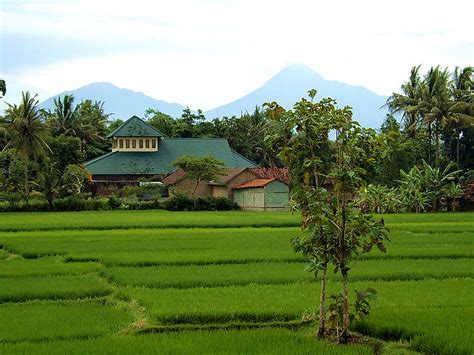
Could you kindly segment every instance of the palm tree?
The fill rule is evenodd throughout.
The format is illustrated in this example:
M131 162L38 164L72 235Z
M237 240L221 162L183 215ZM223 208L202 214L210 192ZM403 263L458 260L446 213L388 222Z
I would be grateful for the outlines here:
M1 93L0 97L1 97L5 96L6 92L6 84L5 80L1 79L0 80L0 93Z
M469 66L460 70L457 66L455 69L453 76L452 86L451 88L454 101L461 101L468 102L472 101L473 92L474 88L474 82L473 78L474 72L474 67Z
M449 108L449 115L446 127L451 130L456 140L456 162L459 166L460 139L462 128L468 125L474 125L474 96L473 92L474 88L474 82L473 78L474 72L474 67L466 67L460 70L457 66L453 74L453 79L451 89L452 102Z
M442 69L438 66L430 69L425 77L421 90L421 95L418 107L423 116L425 122L428 127L428 139L429 143L428 158L428 163L431 164L431 149L433 134L432 130L434 130L436 166L439 166L440 153L439 140L441 130L447 123L449 114L450 102L450 93L449 89L451 84L447 68Z
M74 95L65 95L62 101L61 98L62 97L54 98L54 103L55 107L53 113L53 117L51 121L52 130L55 135L77 136L80 129L80 125L78 113L78 106L74 107Z
M105 113L104 106L104 102L98 101L84 100L79 106L78 114L80 120L83 125L91 128L95 133L98 138L103 138L107 133L107 125L110 115Z
M21 159L25 160L24 178L25 184L24 194L25 202L28 203L29 191L28 187L29 183L28 174L28 161L31 157L35 159L44 152L44 150L49 148L44 139L47 135L48 131L43 122L43 112L37 108L38 100L36 95L31 97L29 92L22 92L22 97L20 105L12 104L7 103L7 107L5 111L5 122L2 124L6 131L8 136L8 141L3 150L13 148L17 156Z
M61 135L77 137L81 140L80 148L81 154L84 158L85 144L98 140L103 139L103 135L106 130L105 123L108 116L104 114L102 104L97 102L93 104L88 100L74 107L74 99L73 95L65 95L62 101L60 97L54 100L55 107L51 119L51 126L55 135Z
M421 92L420 91L422 85L422 81L420 77L419 70L421 66L411 67L411 70L409 80L401 86L402 93L393 93L388 99L386 104L392 114L394 113L403 112L403 118L405 121L405 127L409 136L410 137L415 138L419 121L420 113L418 107Z
M459 166L460 158L460 141L463 128L469 125L474 125L474 102L457 102L455 101L451 103L448 112L448 117L445 126L446 130L450 132L456 141L456 162Z

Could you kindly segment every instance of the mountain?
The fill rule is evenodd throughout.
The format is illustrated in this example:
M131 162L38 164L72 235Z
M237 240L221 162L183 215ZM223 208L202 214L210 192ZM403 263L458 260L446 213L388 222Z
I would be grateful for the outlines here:
M55 97L62 96L69 94L74 94L75 102L79 103L84 100L89 99L93 101L100 101L104 102L104 109L106 113L112 113L114 118L120 118L125 120L134 115L143 117L145 110L149 108L154 108L173 117L180 117L184 107L176 103L168 103L164 101L157 100L142 93L116 87L115 85L108 83L93 83L71 91L66 91L56 96ZM54 96L39 104L40 108L50 109L54 108Z
M360 122L363 127L379 128L384 120L387 109L379 109L386 103L387 97L378 95L361 86L354 86L336 81L330 81L323 78L307 66L299 64L286 67L259 88L245 96L235 101L208 111L204 112L205 116L209 119L226 116L239 115L246 112L253 112L256 106L261 106L266 102L276 101L285 108L290 109L294 103L307 95L308 90L315 88L318 92L316 99L321 99L325 97L331 97L337 100L339 107L347 105L353 107L354 118ZM55 97L73 93L77 103L87 99L104 102L105 112L114 114L113 118L127 119L134 115L143 117L145 110L151 107L169 115L173 117L180 117L185 106L175 103L169 103L152 98L141 93L119 88L109 83L93 83L74 90L63 92ZM54 105L53 98L50 98L40 104L40 108L53 109Z
M266 102L276 101L286 109L291 109L294 103L307 95L308 90L315 88L317 92L316 100L329 97L336 99L339 107L347 105L353 107L354 118L364 127L379 128L383 121L387 112L386 108L380 109L386 102L388 97L378 95L361 86L354 86L336 81L330 81L323 78L307 66L300 64L286 67L259 88L247 95L230 103L205 112L205 116L209 119L225 116L239 115L246 112L252 113L256 106L260 106Z

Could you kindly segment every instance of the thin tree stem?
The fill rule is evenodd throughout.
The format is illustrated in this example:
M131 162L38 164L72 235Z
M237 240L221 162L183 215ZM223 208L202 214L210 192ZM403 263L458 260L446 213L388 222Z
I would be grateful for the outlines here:
M320 300L319 319L319 326L318 330L317 337L321 339L325 338L325 330L326 312L325 307L326 295L327 273L327 261L324 265L322 273L321 282Z
M350 323L349 306L349 277L347 268L344 266L341 271L343 278L343 328L342 332L340 336L340 342L345 344L348 340L348 331Z

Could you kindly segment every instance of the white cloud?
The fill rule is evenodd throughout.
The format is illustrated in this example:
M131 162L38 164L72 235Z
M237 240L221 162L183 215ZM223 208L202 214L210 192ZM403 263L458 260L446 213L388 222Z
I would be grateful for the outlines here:
M454 0L447 4L443 1L401 1L389 3L384 1L254 1L199 1L195 0L175 1L99 1L75 0L71 1L46 1L8 2L1 14L4 30L13 33L33 33L46 36L53 41L59 37L82 43L120 43L120 48L106 55L91 52L88 56L44 66L30 66L11 79L28 87L36 87L46 93L54 93L96 81L109 81L120 86L143 92L156 98L206 109L226 103L251 91L288 63L303 62L326 78L365 86L379 94L388 94L397 89L407 77L411 66L419 64L427 65L462 66L472 65L474 45L470 21L459 19L473 11L472 1ZM2 68L3 72L11 76L8 68Z

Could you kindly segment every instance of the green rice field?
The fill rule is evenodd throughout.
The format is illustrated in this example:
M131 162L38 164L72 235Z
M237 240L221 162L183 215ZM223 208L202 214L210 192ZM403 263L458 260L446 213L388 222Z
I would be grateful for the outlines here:
M369 317L354 325L353 331L363 335L361 344L344 346L318 341L314 337L316 326L314 318L318 308L319 283L311 273L306 272L304 259L292 251L289 239L300 234L298 215L289 213L235 212L102 211L92 212L45 213L0 213L0 354L194 354L198 353L311 354L474 354L474 213L456 213L383 215L384 219L391 232L387 253L372 252L353 264L351 274L352 290L374 287L378 293ZM329 293L341 290L340 276L329 273Z

